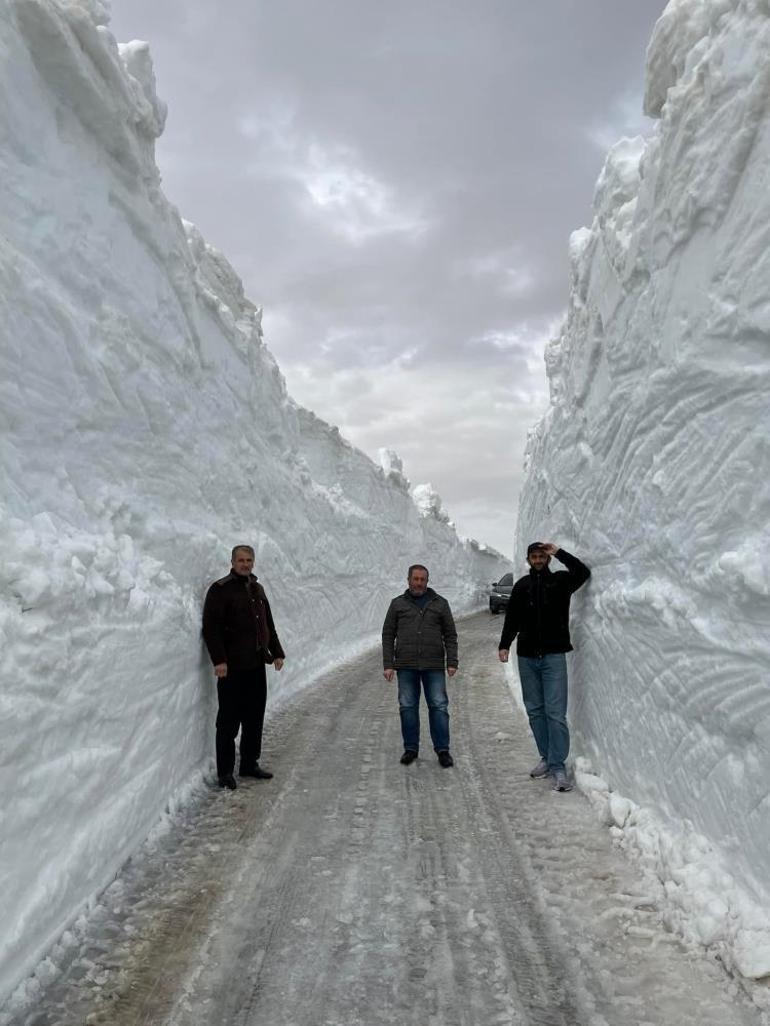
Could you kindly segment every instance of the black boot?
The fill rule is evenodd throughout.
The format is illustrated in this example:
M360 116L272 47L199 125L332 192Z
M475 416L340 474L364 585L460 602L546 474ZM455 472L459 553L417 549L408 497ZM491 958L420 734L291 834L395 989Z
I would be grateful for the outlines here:
M273 773L263 769L259 765L259 763L255 763L252 767L241 768L239 771L239 777L248 777L267 780L273 778Z
M232 774L228 774L218 778L219 787L234 790L237 788L237 784Z

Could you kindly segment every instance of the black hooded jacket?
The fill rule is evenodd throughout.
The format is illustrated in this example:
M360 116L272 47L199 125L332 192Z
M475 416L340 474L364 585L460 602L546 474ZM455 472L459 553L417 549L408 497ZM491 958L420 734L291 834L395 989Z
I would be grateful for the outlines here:
M530 570L529 574L519 579L514 585L508 605L499 646L500 650L509 650L514 639L518 636L517 656L538 657L548 654L572 651L569 629L569 610L571 595L590 578L590 571L579 559L560 548L554 556L567 567L566 571L553 572L547 567L540 571Z

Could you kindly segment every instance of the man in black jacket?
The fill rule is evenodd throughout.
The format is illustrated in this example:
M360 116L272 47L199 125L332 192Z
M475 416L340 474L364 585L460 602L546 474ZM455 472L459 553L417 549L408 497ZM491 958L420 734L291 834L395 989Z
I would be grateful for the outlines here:
M566 774L565 762L569 749L569 732L566 719L568 684L565 653L572 650L569 631L569 608L571 596L590 576L590 571L579 559L551 543L533 542L528 547L526 556L531 570L514 585L507 609L498 651L500 661L507 662L512 641L518 635L517 649L518 665L524 702L533 735L541 758L530 774L534 778L553 776L553 790L568 791L573 787ZM567 567L567 572L551 573L548 565L554 556Z
M422 684L428 708L431 739L441 767L448 768L454 764L449 749L449 720L445 673L452 677L456 674L458 665L457 632L448 602L428 586L428 569L416 563L408 570L408 590L391 601L382 630L384 678L390 682L397 672L399 704L404 751L400 761L407 766L418 757L420 732L419 705Z
M217 683L219 709L216 724L216 754L219 785L234 791L235 737L241 729L239 776L269 779L274 775L259 766L267 691L265 665L271 662L280 672L285 656L276 632L269 604L264 590L252 572L255 558L253 547L239 544L232 550L231 573L211 585L206 596L203 614L203 636L213 664Z

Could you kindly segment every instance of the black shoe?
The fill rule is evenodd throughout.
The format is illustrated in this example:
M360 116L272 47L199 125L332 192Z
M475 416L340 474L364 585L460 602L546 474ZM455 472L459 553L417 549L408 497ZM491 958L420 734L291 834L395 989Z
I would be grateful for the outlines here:
M241 768L239 772L239 777L249 777L257 779L272 779L274 774L261 768L258 763L253 766L245 769Z
M400 763L404 765L409 765L418 758L418 753L417 751L406 749L400 759Z
M438 751L438 761L443 768L449 768L454 765L454 761L449 751L447 750Z
M218 778L219 787L234 790L237 788L237 784L232 774L228 774Z

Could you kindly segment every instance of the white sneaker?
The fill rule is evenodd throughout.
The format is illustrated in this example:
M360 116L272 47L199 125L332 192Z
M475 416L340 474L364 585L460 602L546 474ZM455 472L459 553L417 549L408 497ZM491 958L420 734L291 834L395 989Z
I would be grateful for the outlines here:
M567 792L573 790L573 785L563 770L556 770L553 775L552 789L559 792Z
M547 777L550 773L547 760L541 758L537 765L530 771L530 778L537 779Z

